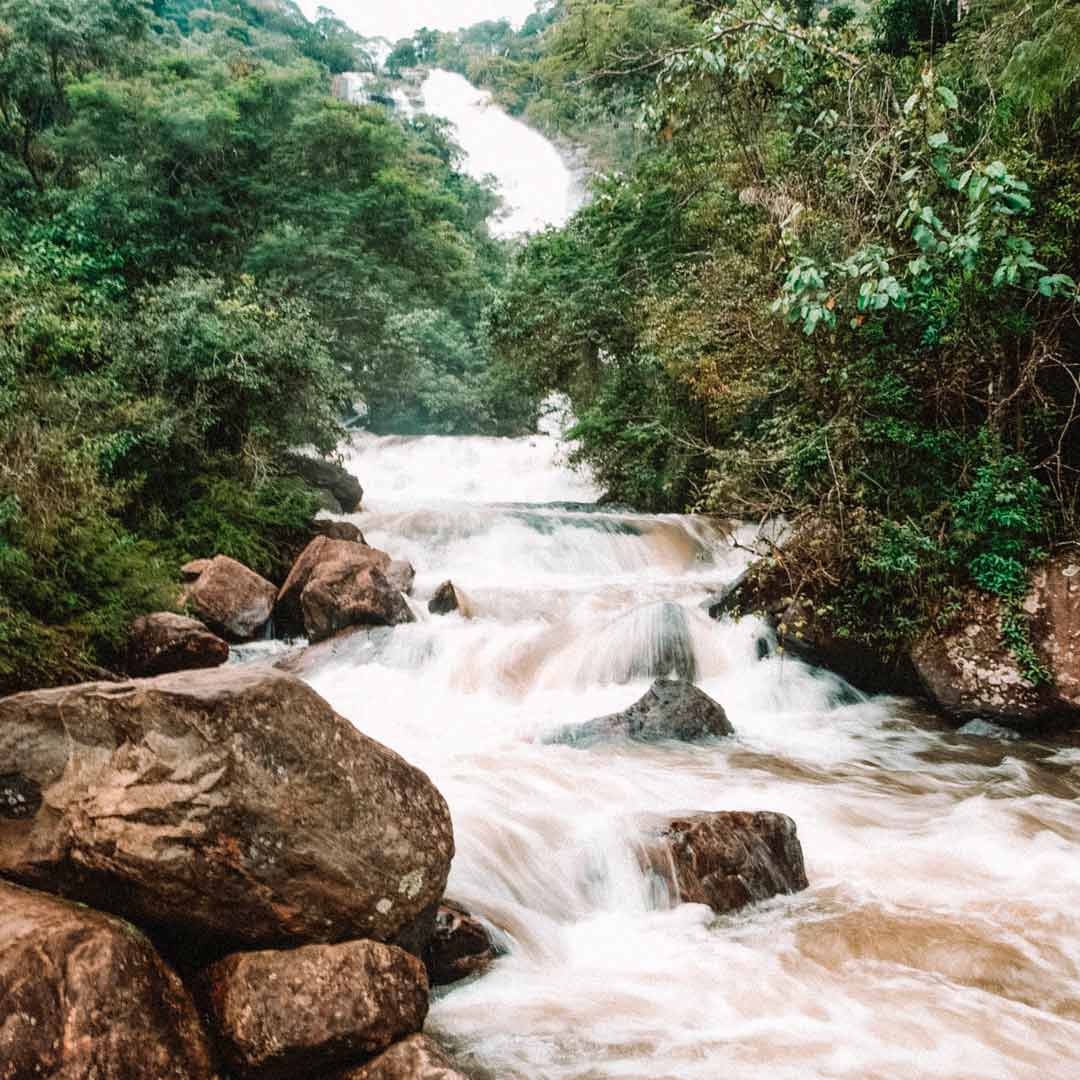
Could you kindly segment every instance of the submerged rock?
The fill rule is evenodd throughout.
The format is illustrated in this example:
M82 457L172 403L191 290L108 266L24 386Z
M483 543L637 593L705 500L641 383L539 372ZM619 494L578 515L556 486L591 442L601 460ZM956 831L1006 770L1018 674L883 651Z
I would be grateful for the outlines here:
M278 591L274 585L237 561L219 554L206 567L191 587L187 595L187 602L196 615L213 631L230 641L242 642L254 639L270 618Z
M1065 554L1053 558L1033 573L1030 589L1018 613L1027 626L1035 661L1044 669L1046 680L1036 684L1004 638L1002 600L973 590L960 601L961 614L947 630L924 633L912 649L913 662L928 696L945 711L959 718L979 717L1015 724L1051 722L1077 723L1080 719L1080 556Z
M215 1075L210 1047L193 1004L177 976L163 962L146 939L131 926L118 919L31 890L0 882L0 1077L9 1080L51 1077L63 1080L206 1080Z
M288 952L268 951L234 954L209 967L199 979L200 993L228 1064L239 1076L253 1080L288 1080L360 1064L401 1038L421 1030L428 1010L428 982L422 963L402 949L370 941L355 941L334 945L309 945Z
M399 1042L369 1063L357 1069L352 1069L333 1078L333 1080L467 1080L466 1076L455 1068L451 1061L432 1039L423 1035L414 1035Z
M127 669L129 674L138 677L150 677L177 671L211 668L225 663L229 656L229 646L225 641L210 632L204 624L194 619L168 612L160 612L137 618L132 626L127 655Z
M643 697L624 711L595 719L580 725L566 728L546 741L576 744L588 744L607 739L628 738L644 741L653 741L666 739L689 741L734 735L734 730L721 706L693 684L682 680L657 679Z
M439 907L435 921L435 929L423 955L431 986L448 985L482 972L498 957L499 953L483 924L463 908L449 901L444 901Z
M802 851L794 821L786 815L772 812L717 812L699 814L675 820L660 834L661 853L651 852L653 869L666 880L673 874L674 893L682 902L706 904L718 914L735 911L753 902L804 890L808 887Z
M453 851L452 823L445 802L426 776L387 748L363 736L302 681L262 666L231 666L120 684L95 684L26 693L0 700L0 813L0 874L123 915L152 932L160 943L210 956L236 950L364 938L424 945L444 888Z
M286 464L289 470L315 489L322 489L329 493L340 507L340 512L351 513L356 511L360 505L363 495L363 490L358 480L346 471L342 466L330 461L297 453L286 454Z

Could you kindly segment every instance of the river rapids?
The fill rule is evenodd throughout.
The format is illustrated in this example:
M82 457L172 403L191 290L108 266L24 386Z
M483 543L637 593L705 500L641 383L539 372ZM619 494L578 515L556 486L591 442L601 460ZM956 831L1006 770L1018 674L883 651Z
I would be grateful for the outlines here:
M306 676L356 726L427 771L450 804L458 846L447 894L489 922L507 952L485 976L439 993L428 1026L479 1080L924 1080L1044 1080L1080 1077L1080 749L1008 738L986 725L955 733L902 700L863 697L837 678L778 653L760 621L713 622L700 607L704 597L742 571L753 531L703 517L643 515L595 505L599 492L561 461L566 450L554 434L518 439L360 436L347 449L347 464L367 488L366 511L352 517L370 543L416 565L415 624L357 636ZM640 839L658 820L696 811L762 809L787 813L797 822L811 888L719 918L700 905L676 905L640 868ZM425 107L453 118L475 173L495 172L510 204L497 227L502 234L563 220L574 204L569 174L552 148L522 125L502 123L486 98L458 77L438 74L425 87ZM738 735L706 745L608 743L585 749L544 743L545 734L631 705L660 673L686 673L726 708ZM428 616L426 598L447 578L467 596L469 615Z
M451 806L458 848L447 893L493 925L507 953L483 977L440 993L428 1024L479 1077L503 1080L708 1080L750 1078L1065 1078L1080 1075L1080 801L1080 750L949 731L898 699L865 699L837 678L776 652L759 621L715 622L699 607L704 597L743 568L750 533L704 517L642 515L592 505L598 492L559 462L563 446L550 436L513 439L357 436L347 457L369 491L365 512L351 517L372 544L415 563L417 624L357 637L307 678L353 723L428 772ZM723 809L783 811L797 821L812 888L719 919L701 905L674 905L639 866L638 847L651 824L676 813ZM725 706L738 736L704 745L615 743L580 749L541 741L558 728L627 707L645 691L653 677L689 662L700 687ZM447 577L468 597L470 615L428 616L426 598Z

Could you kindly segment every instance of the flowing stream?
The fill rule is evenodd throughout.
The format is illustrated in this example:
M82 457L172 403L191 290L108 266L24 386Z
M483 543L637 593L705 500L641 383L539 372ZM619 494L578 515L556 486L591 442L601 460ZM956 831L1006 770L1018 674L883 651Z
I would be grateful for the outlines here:
M741 571L749 533L713 519L635 514L593 505L597 491L563 464L557 437L510 439L359 436L349 449L349 465L366 487L365 512L353 517L371 543L415 564L417 624L355 637L307 677L345 716L428 772L450 803L458 844L448 894L491 923L507 952L485 976L438 994L428 1025L477 1077L504 1080L720 1080L805 1078L995 1080L1080 1077L1080 750L1059 744L1009 741L989 726L955 734L898 699L864 699L834 677L768 650L768 631L759 622L715 623L699 607L708 592ZM638 848L651 827L675 814L719 809L780 810L797 820L811 888L719 919L701 905L676 905L639 866ZM499 225L507 233L562 220L572 205L570 176L554 150L505 120L457 76L434 75L425 88L426 108L454 119L474 173L497 172L517 215ZM689 674L729 712L737 737L704 745L614 743L583 749L544 743L547 733L627 706L671 669ZM428 616L425 599L447 577L468 597L468 615Z
M709 590L738 573L746 556L732 541L750 536L712 519L643 515L594 507L590 483L559 464L559 441L544 435L518 440L360 436L348 462L368 490L365 512L352 517L371 543L415 563L417 624L351 638L341 653L308 676L314 687L363 730L426 770L450 803L458 842L448 894L491 922L508 951L485 976L440 994L428 1023L479 1077L528 1080L779 1078L1062 1078L1080 1075L1080 862L1080 751L949 732L898 700L862 698L836 678L774 653L760 659L767 632L759 622L715 623L699 607ZM772 808L792 815L799 827L812 888L719 919L701 905L674 905L638 865L640 839L659 821L684 811ZM615 743L582 749L542 742L554 729L629 706L659 674L690 663L700 686L726 707L738 736L704 745ZM470 615L428 616L426 598L447 577L467 595Z

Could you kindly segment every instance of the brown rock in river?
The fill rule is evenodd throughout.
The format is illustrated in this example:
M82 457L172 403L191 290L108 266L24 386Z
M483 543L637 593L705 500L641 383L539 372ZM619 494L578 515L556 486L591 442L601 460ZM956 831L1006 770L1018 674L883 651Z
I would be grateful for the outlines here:
M401 1038L421 1030L428 1010L428 982L422 963L402 949L369 941L356 941L333 945L312 945L289 951L268 951L234 954L211 966L200 978L200 991L229 1067L246 1080L280 1080L323 1073L363 1062Z
M146 939L130 925L90 909L0 881L0 1079L15 1080L49 1077L58 1080L206 1080L215 1075L210 1048L193 1004L177 976L163 962Z
M159 612L136 619L132 626L127 655L127 671L135 677L149 677L178 671L211 668L225 663L229 655L229 646L225 641L213 634L198 620L167 612Z
M393 586L380 570L373 567L361 571L350 563L322 563L313 575L302 593L301 602L307 635L312 643L320 642L345 629L356 626L390 626L414 622L414 617L400 591Z
M1047 681L1037 685L1004 639L1001 600L973 590L960 600L960 615L946 631L929 630L912 648L912 660L928 695L946 711L962 718L975 716L1015 723L1054 721L1076 724L1080 718L1080 553L1065 552L1044 563L1033 575L1028 593L1020 608L1036 660L1047 674Z
M323 566L348 567L356 574L373 567L385 574L391 565L392 559L387 553L360 543L320 536L312 540L297 559L277 596L274 614L278 627L287 632L302 632L306 630L302 602L303 593L314 576Z
M463 908L448 900L439 906L435 921L435 929L423 955L430 982L434 986L448 985L483 971L497 958L498 952L483 924Z
M237 561L218 554L191 587L187 595L188 604L198 617L204 621L211 630L231 641L241 642L254 639L270 617L277 594L275 586Z
M718 913L726 913L779 894L795 893L808 887L801 846L798 840L794 821L785 815L772 812L717 812L700 814L674 820L660 836L660 852L652 852L653 869L666 879L673 872L675 893L682 902L706 904Z
M229 666L119 684L95 684L26 693L0 700L0 875L114 911L149 929L165 944L182 942L184 950L217 957L228 951L360 938L406 941L416 950L426 941L445 884L454 847L447 804L425 775L388 749L361 734L303 682L266 667Z
M438 586L428 603L428 609L431 614L444 615L459 610L462 606L456 587L448 580Z
M333 1080L467 1080L466 1076L455 1068L447 1056L432 1039L423 1035L414 1035L397 1043L371 1062L357 1069L352 1069L333 1078Z

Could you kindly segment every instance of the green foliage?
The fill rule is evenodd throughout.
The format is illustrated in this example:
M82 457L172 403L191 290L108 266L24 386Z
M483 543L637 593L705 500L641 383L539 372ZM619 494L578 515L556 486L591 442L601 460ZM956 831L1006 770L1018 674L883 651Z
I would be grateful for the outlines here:
M748 2L666 8L648 24L629 19L636 5L580 0L543 39L539 69L570 74L584 102L629 100L649 131L622 171L596 182L594 200L563 229L531 240L492 314L499 353L539 387L569 391L579 418L580 456L595 468L613 497L649 506L755 516L783 513L799 524L783 555L786 588L809 600L831 629L890 655L930 624L947 622L963 589L975 586L1002 598L1006 637L1031 677L1037 677L1019 605L1032 565L1049 542L1075 534L1080 469L1077 292L1080 223L1072 37L1050 30L1068 24L1073 6L1050 1L1026 7L990 0L956 23L956 6L901 0L832 19ZM562 108L559 82L544 82L529 109ZM691 23L644 34L670 16Z
M195 559L223 554L235 559L271 580L282 582L299 551L311 538L310 523L318 507L318 498L298 480L288 477L271 477L256 487L228 477L199 479L192 490L179 519L170 523L160 541L175 565Z
M330 96L332 73L372 67L355 34L325 11L309 24L294 4L246 0L0 0L0 672L0 692L79 678L121 663L127 628L135 614L176 604L175 567L186 558L226 553L275 578L307 538L315 503L296 481L279 475L284 450L302 445L329 451L341 435L339 419L362 399L372 413L420 430L517 431L534 419L535 398L522 376L492 362L484 313L506 257L485 226L497 202L490 190L460 172L460 154L445 125L425 116L409 122L378 106L354 106Z

